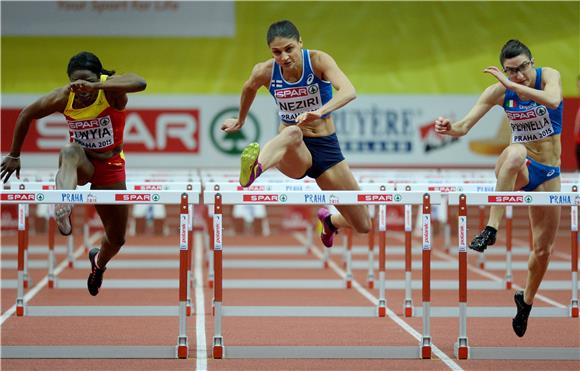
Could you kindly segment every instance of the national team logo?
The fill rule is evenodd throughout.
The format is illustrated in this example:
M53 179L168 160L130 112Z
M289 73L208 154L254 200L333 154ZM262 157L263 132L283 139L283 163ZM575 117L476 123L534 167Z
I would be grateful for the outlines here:
M308 78L307 79L307 83L308 85L312 84L312 83L314 79L314 74L309 74Z
M101 126L106 126L110 124L111 122L109 117L104 117L100 119L100 122L99 122Z
M307 89L310 94L316 94L319 90L318 85L316 84L312 85L309 85Z
M546 114L546 108L542 106L540 106L536 108L536 112L538 116L542 116Z

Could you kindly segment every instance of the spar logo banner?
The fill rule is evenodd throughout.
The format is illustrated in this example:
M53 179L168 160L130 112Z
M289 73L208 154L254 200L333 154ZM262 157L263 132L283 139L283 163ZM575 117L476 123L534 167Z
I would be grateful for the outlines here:
M162 153L175 152L200 153L200 111L196 109L143 109L128 109L124 137L124 151L129 153L142 152L153 152ZM58 152L63 145L69 141L69 131L64 116L60 114L54 114L37 120L33 120L22 149L23 152ZM11 145L12 135L20 109L14 108L3 108L1 112L2 128L2 151L5 152Z
M341 149L349 165L353 167L388 167L401 168L424 167L479 167L492 168L497 158L510 139L510 131L505 114L500 107L493 108L466 136L454 140L434 133L433 122L439 115L447 116L453 120L463 117L477 100L477 96L361 96L332 114ZM278 133L280 121L276 104L270 96L258 94L242 129L235 133L225 133L219 129L224 120L238 115L239 95L196 96L192 95L170 96L140 94L129 95L125 136L125 151L127 168L190 168L194 167L234 168L239 166L239 154L248 143L257 142L262 146ZM56 114L33 121L23 147L23 167L56 167L58 163L58 151L68 139L68 132L63 115ZM7 153L12 140L15 122L19 111L40 97L29 95L3 95L1 113L1 142L3 155ZM563 167L567 156L572 156L574 149L573 136L562 135Z

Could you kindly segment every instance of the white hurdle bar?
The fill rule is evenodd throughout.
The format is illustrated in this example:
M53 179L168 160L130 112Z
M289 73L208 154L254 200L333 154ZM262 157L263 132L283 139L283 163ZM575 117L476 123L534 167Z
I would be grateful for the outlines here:
M572 297L568 315L578 317L577 245L578 241L578 206L580 202L580 195L576 192L494 192L492 193L453 193L449 195L449 201L451 205L458 205L459 209L458 218L458 234L459 284L459 335L457 341L454 345L454 354L459 359L539 359L562 360L580 360L580 348L567 347L561 348L541 347L531 348L507 347L470 347L468 343L467 330L467 318L468 314L467 299L467 205L482 205L521 206L551 206L555 207L570 206L572 211L572 245L572 274L573 286ZM544 310L544 314L562 315L560 308L546 308L555 310L550 311ZM512 308L510 316L515 314ZM484 309L484 307L470 309ZM532 310L532 318L535 310Z
M393 192L345 191L273 192L244 192L230 191L218 192L205 190L204 195L204 202L214 204L214 267L215 273L214 296L214 332L212 353L214 358L368 358L431 358L430 315L429 270L431 246L431 203L440 203L440 194L436 192L430 195L422 192ZM308 351L304 351L303 347L271 346L259 347L237 346L225 347L222 331L222 316L286 316L309 317L376 317L386 313L386 301L384 293L384 283L380 284L380 295L378 308L362 307L336 308L332 307L243 307L223 306L222 278L223 268L222 262L223 248L223 223L222 204L231 204L303 205L305 204L324 205L330 201L334 204L347 205L384 205L388 204L403 205L408 204L423 205L423 310L425 314L423 318L423 332L420 344L416 347L322 347L310 346ZM382 263L380 281L384 281L384 254L382 254Z
M161 347L101 347L97 346L83 347L68 346L54 347L2 346L2 358L118 358L120 353L125 358L187 358L189 351L186 320L187 316L187 293L188 279L187 270L189 256L188 252L189 224L189 205L199 203L199 193L192 191L183 192L158 190L145 192L117 190L39 190L1 190L0 195L0 202L4 204L19 204L19 247L17 301L16 313L18 317L27 316L104 316L179 316L179 331L176 347ZM76 204L180 204L179 254L180 258L179 281L179 305L175 307L154 307L144 308L136 306L122 307L55 307L25 306L24 297L24 225L24 210L27 205L35 203L55 204L59 203ZM88 352L87 347L95 351Z

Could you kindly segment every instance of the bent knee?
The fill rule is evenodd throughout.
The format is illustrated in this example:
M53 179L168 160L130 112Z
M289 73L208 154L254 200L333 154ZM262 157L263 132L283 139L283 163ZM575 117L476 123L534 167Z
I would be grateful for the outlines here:
M281 133L285 136L286 136L289 141L291 145L298 145L303 139L303 135L302 131L299 127L295 126L289 126Z
M502 168L505 168L511 170L519 170L525 162L527 154L527 152L523 146L515 146L513 147L511 146L506 149L504 160L502 164Z
M363 233L365 234L369 232L371 228L371 222L370 217L367 216L366 218L361 218L360 220L353 224L354 229L359 233Z
M107 236L107 241L111 246L119 248L123 246L125 243L125 237L123 236Z
M537 260L549 260L550 257L552 253L552 251L551 247L546 247L534 246L534 254Z
M77 143L68 143L61 149L60 153L61 159L66 160L78 160L83 152L84 151L82 147Z

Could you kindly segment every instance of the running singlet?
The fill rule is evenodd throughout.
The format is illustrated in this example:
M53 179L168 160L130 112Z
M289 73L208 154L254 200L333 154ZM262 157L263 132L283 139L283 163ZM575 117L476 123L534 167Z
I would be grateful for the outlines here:
M313 111L318 109L332 98L332 84L328 81L322 80L316 76L312 68L309 51L303 48L303 67L301 79L293 83L287 82L284 78L280 66L273 60L272 75L269 90L275 101L279 110L279 116L282 121L287 124L296 124L295 120L301 113ZM329 114L322 116L326 118Z
M521 101L515 92L506 89L503 107L507 115L512 132L512 143L525 143L540 140L553 135L560 134L562 129L562 116L563 102L555 109L549 109L543 105L531 100L525 101ZM541 90L542 82L542 68L536 68L536 74L535 89Z
M84 148L92 150L96 152L105 152L117 147L123 143L123 135L125 123L125 111L119 111L110 106L102 89L99 89L97 98L94 103L87 107L77 109L73 108L75 93L70 91L66 108L64 112L68 125L70 136L70 142L76 142ZM101 82L106 81L108 75L101 75Z

